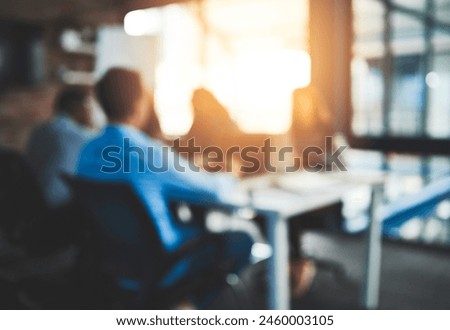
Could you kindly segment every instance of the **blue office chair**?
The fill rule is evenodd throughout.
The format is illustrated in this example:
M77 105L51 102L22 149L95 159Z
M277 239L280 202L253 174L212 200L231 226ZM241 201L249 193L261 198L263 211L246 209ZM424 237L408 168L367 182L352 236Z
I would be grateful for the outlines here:
M125 183L99 182L65 175L64 179L73 190L75 198L91 218L92 236L85 249L84 265L80 268L84 269L82 282L91 284L88 290L96 291L95 295L103 298L97 304L102 308L149 308L162 309L170 307L187 297L198 298L197 302L224 284L228 266L220 264L220 253L221 245L220 236L208 233L196 240L192 240L173 253L165 251L152 220L131 187ZM200 259L203 254L216 253L218 255L211 258L214 262L167 287L162 284L166 275L182 259L196 253Z

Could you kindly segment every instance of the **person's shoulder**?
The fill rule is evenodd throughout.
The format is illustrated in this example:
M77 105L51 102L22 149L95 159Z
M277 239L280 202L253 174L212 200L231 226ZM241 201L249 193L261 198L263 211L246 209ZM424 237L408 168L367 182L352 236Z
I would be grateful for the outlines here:
M29 144L48 144L53 142L56 138L57 133L51 121L48 122L40 123L32 129L29 139Z
M32 134L41 134L50 133L52 130L53 132L54 126L53 121L48 121L42 122L33 127Z
M82 130L82 128L77 122L70 118L66 116L57 116L51 123L52 127L57 131L63 133L81 134Z
M100 133L99 135L89 140L82 144L79 152L77 169L87 165L88 164L95 163L101 155L103 150L108 146L108 141L102 136L104 135Z
M114 143L114 138L108 135L105 129L103 129L99 131L94 133L95 132L90 132L83 135L85 138L86 136L87 143L85 144L90 144L92 145L106 143L111 142L109 143Z
M132 144L137 145L141 145L147 147L161 147L163 144L159 141L158 140L151 137L142 131L136 128L128 126L125 126L120 128L124 138L128 138Z
M139 144L144 144L151 147L162 147L163 145L164 144L160 141L154 138L149 136L142 132L138 132L140 133L136 135L136 139L141 143Z

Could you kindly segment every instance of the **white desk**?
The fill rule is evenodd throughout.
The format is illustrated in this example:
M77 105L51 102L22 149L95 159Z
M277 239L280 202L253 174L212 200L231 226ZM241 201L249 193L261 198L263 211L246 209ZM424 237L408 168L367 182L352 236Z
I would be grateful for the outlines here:
M288 219L293 216L303 214L340 201L351 190L364 185L370 185L372 189L372 197L370 209L371 220L367 240L366 263L364 284L362 298L363 307L370 309L377 308L378 304L379 283L381 263L381 237L380 210L384 179L382 175L364 175L346 172L332 173L304 173L276 174L270 174L259 177L243 180L242 188L251 191L251 205L259 212L265 215L267 219L268 239L273 251L273 255L269 262L269 309L289 309L290 296L288 272L289 266Z

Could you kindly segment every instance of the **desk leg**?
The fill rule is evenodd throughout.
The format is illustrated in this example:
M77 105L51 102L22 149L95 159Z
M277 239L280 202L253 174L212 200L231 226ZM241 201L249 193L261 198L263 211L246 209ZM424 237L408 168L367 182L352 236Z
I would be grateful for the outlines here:
M367 309L374 309L378 308L380 282L381 264L382 235L381 210L383 191L383 185L377 185L372 188L372 198L370 208L370 226L367 234L366 251L366 265L362 299L363 307Z
M289 309L290 298L288 268L289 270L289 252L288 233L287 220L276 213L268 213L267 218L268 238L273 251L273 255L269 260L269 280L268 284L269 300L269 309L276 310L284 310Z

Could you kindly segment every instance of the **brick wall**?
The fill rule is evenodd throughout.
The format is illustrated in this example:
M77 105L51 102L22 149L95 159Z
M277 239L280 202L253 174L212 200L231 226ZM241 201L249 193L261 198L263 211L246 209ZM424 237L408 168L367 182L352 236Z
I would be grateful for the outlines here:
M44 31L45 52L46 56L45 80L39 87L27 88L12 88L5 92L0 94L0 147L9 147L19 151L23 151L30 133L35 126L50 118L52 111L53 100L61 83L60 78L61 69L80 71L86 72L93 71L95 64L95 56L88 54L65 53L60 46L60 32L65 28L82 28L88 26L94 28L101 25L112 25L121 23L126 12L140 8L145 8L175 2L175 0L123 0L119 1L103 0L94 1L86 0L64 0L60 1L48 0L39 1L31 0L16 0L13 5L6 1L0 2L0 17L9 21L28 22L42 27Z
M59 88L62 85L60 73L61 69L89 72L94 71L95 59L94 55L87 54L67 53L60 48L59 37L60 33L64 27L59 24L54 26L47 26L44 33L45 65L44 81L38 87L12 87L8 89L0 94L0 147L8 147L19 151L23 151L32 130L35 126L49 119L52 115L54 99Z
M34 88L11 89L0 96L0 146L12 148L19 151L23 150L33 127L44 121L49 119L51 115L53 102L58 86L55 84L46 84L48 85Z

